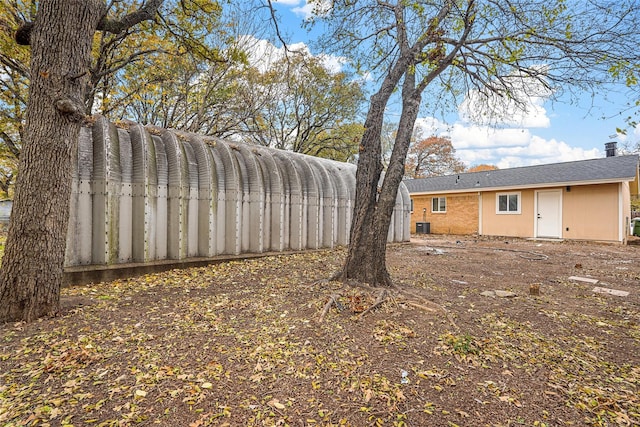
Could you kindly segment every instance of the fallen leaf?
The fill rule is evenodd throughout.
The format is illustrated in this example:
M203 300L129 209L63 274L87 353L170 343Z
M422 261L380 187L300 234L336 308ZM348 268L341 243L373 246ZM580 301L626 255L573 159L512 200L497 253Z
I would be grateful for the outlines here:
M285 409L285 405L281 403L280 403L278 399L272 399L272 400L268 402L268 405L279 410L281 410Z
M373 391L370 389L366 389L365 392L364 399L365 403L369 402L373 396Z

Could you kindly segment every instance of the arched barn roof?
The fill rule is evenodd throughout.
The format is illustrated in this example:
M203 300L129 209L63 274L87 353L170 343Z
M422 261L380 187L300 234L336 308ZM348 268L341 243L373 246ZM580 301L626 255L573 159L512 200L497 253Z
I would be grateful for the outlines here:
M66 266L139 263L245 253L328 248L348 243L355 192L355 166L300 154L176 131L143 126L129 122L117 125L98 115L93 125L82 128L74 167ZM403 183L397 197L388 241L407 241L409 237L409 196Z

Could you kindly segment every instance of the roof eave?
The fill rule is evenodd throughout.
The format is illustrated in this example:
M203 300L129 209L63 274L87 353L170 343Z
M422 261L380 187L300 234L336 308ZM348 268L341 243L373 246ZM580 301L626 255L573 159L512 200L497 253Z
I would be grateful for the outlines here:
M409 191L409 195L424 195L450 193L473 193L478 192L501 191L532 189L554 187L577 186L583 185L604 184L627 182L634 181L635 175L630 177L615 178L604 180L570 181L564 182L543 183L535 184L529 184L513 186L485 187L480 187L460 189L452 189L414 192Z

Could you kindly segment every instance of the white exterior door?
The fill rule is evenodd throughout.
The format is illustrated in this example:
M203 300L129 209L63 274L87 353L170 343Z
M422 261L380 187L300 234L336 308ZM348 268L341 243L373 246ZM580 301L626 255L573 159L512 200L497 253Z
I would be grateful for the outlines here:
M536 192L536 237L562 238L562 207L561 200L562 194L561 190L554 190L550 191L540 191Z

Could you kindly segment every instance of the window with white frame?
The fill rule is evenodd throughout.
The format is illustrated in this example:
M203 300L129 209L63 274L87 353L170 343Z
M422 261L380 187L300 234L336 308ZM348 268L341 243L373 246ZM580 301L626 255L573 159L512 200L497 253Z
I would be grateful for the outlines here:
M446 197L435 197L433 198L432 199L432 212L442 212L440 213L446 212Z
M499 214L521 214L521 192L512 192L510 193L498 193L496 199L496 212Z
M413 212L414 210L414 201L412 197L410 200L410 212Z

